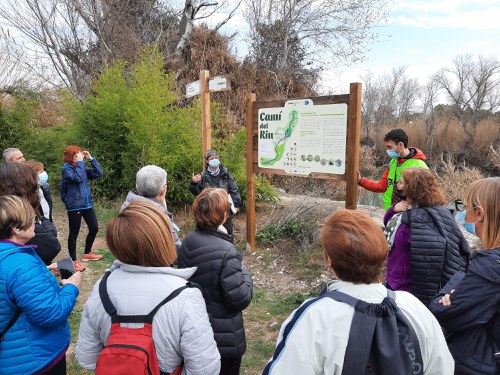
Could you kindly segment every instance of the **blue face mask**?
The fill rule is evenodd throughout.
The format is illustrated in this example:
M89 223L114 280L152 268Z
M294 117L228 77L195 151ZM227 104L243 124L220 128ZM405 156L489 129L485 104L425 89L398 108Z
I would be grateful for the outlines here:
M39 174L38 175L38 183L39 185L43 185L47 183L48 181L48 174L44 171Z
M466 211L461 211L457 218L457 221L464 226L464 227L467 231L468 232L474 235L476 235L475 226L476 222L472 223L466 223L465 220L466 215Z
M213 159L208 162L209 166L213 168L217 168L220 164L220 163L219 159Z
M400 153L396 153L396 151L394 150L388 149L390 150L386 150L387 155L391 158L396 158L400 157Z

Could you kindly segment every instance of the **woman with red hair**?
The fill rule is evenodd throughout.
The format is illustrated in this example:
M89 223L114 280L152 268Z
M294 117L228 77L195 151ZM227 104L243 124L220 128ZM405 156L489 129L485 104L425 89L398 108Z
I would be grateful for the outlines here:
M80 228L82 216L88 227L89 232L86 238L84 254L81 261L98 260L102 259L102 255L96 255L91 251L98 229L97 217L93 208L93 203L88 181L102 176L103 172L98 162L92 157L88 151L82 151L80 147L76 146L68 146L64 151L63 159L65 163L62 168L61 197L66 207L68 214L69 227L68 246L69 253L75 264L75 269L80 270L86 269L77 262L76 251L76 243ZM91 168L86 167L84 161L84 157L90 162Z

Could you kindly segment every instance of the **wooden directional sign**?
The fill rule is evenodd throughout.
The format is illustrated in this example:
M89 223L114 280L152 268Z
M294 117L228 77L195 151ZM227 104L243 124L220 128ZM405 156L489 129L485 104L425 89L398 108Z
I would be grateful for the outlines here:
M200 94L201 90L200 80L196 80L198 81L195 81L186 85L186 98L187 98L198 95Z
M217 76L215 77L209 81L209 91L213 92L220 91L225 91L230 90L230 87L228 78L224 76Z

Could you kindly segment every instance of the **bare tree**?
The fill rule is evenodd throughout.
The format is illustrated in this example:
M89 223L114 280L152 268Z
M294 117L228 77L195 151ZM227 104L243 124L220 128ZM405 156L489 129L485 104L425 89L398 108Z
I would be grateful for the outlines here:
M294 48L294 44L299 43L306 47L304 57L320 65L355 62L363 59L367 44L376 39L376 34L373 30L374 27L384 23L386 15L385 0L352 0L348 1L332 0L313 0L309 1L295 0L246 0L246 18L250 25L250 33L249 38L253 55L258 59L269 52L261 47L266 44L260 40L267 37L261 31L263 25L274 26L274 35L266 35L268 37L281 39L272 53L276 54L275 66L268 68L282 71L289 66L293 55L289 52Z
M409 121L416 109L416 105L421 88L417 80L407 76L407 66L393 68L390 73L385 73L376 78L372 72L366 72L362 77L364 84L364 91L362 108L364 125L369 129L368 133L378 126L385 125L391 125L398 121Z
M439 88L437 82L434 80L429 80L425 86L422 91L422 98L423 108L422 112L426 126L427 132L427 136L426 147L428 151L428 156L431 160L433 153L435 138L436 121L435 116L435 108L437 101Z
M12 43L12 39L8 32L0 31L0 89L10 85L24 77L25 72L22 68L22 51L16 49L14 44Z
M453 108L453 115L462 127L468 139L466 145L467 148L472 145L476 134L478 125L481 119L499 108L500 104L500 61L495 57L489 57L479 56L475 62L471 54L467 54L456 57L451 68L444 68L435 74L433 79L444 92Z
M184 10L174 8L169 1L153 0L4 0L0 12L0 18L22 34L24 40L18 40L16 45L30 52L27 59L40 61L40 57L48 59L58 78L55 83L62 83L74 93L80 96L85 94L91 77L110 63L118 59L133 61L139 51L144 45L157 44L161 50L172 57L176 51L183 51L191 33L193 22L210 16L224 7L228 6L229 1L208 1L186 0ZM38 69L34 71L40 76L45 75ZM228 17L232 16L235 7L232 7ZM217 27L228 21L226 17ZM47 81L54 83L53 77Z

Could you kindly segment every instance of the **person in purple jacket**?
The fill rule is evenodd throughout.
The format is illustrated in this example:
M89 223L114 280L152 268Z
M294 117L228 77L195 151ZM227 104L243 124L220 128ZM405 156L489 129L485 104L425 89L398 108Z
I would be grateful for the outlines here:
M429 170L422 168L407 168L402 173L401 179L397 182L397 187L405 199L389 208L384 218L385 228L384 232L389 244L389 253L387 261L386 286L394 290L401 290L413 293L418 298L427 306L434 296L456 271L465 269L469 253L469 247L450 211L444 207L446 200L443 192L438 183L436 176Z

